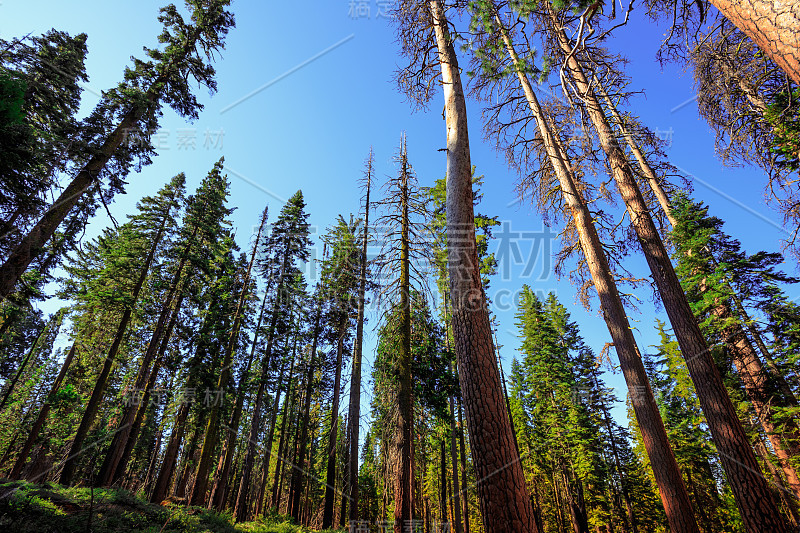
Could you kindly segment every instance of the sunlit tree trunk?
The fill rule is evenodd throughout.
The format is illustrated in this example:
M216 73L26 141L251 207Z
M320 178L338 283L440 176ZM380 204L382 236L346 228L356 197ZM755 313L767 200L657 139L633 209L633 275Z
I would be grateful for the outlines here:
M467 122L467 110L457 58L442 5L439 0L430 0L429 7L439 56L447 132L447 189L446 193L448 264L453 318L453 330L463 399L466 409L469 434L478 482L477 486L485 530L489 533L504 533L510 531L524 533L537 532L518 454L514 446L510 421L504 405L499 374L495 360L491 328L480 276L475 234L471 164Z
M795 2L789 1L761 0L709 0L717 9L744 33L753 40L770 59L788 74L794 82L800 84L800 13Z
M778 532L786 531L786 524L779 512L776 499L760 469L710 351L693 314L631 170L627 159L616 140L604 112L591 87L564 31L552 15L553 32L567 59L566 72L577 88L605 153L618 189L630 216L632 226L636 233L686 362L729 482L747 531L753 533L768 530Z
M507 51L516 68L518 77L532 114L536 120L550 161L559 180L563 197L569 209L579 237L580 244L598 296L605 321L610 332L631 397L633 409L642 434L643 442L652 466L655 479L670 526L674 532L699 533L689 497L671 447L656 403L620 296L590 212L579 190L564 153L550 126L548 118L544 115L528 78L519 64L519 60L509 36L500 18L496 17Z

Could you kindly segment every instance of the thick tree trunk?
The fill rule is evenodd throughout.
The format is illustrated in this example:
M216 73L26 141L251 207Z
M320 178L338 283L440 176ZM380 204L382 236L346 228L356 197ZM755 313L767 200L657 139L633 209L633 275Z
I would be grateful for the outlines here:
M127 134L144 114L144 107L135 107L128 112L91 159L65 189L9 256L0 268L0 302L13 292L18 281L30 264L42 251L59 226L89 188L96 183L97 178L115 152L123 142ZM157 95L153 93L148 96L151 104L157 100Z
M800 83L800 14L796 3L770 0L709 0L717 9L744 33L754 41L769 58L789 75L795 83Z
M786 531L786 524L778 509L777 501L766 480L761 474L753 451L750 446L707 344L699 328L631 170L627 159L616 140L604 112L589 83L566 35L553 18L555 36L568 59L566 69L577 88L606 155L619 191L631 218L631 222L643 251L686 362L729 482L747 531L754 533L766 529L777 532Z
M576 228L583 253L599 298L603 315L615 346L629 391L634 412L642 434L644 446L650 460L663 505L672 531L681 532L699 533L689 497L667 437L624 307L591 215L577 186L566 157L548 122L542 111L529 80L522 70L518 69L518 77L533 115L536 120L550 161L559 180L563 197L570 210ZM499 24L508 53L515 65L519 64L513 45L498 16L496 20Z
M453 309L453 329L463 398L466 408L469 433L478 482L478 490L485 530L489 533L504 533L510 531L528 533L537 531L530 504L519 456L514 447L511 426L504 404L494 353L491 328L479 271L474 222L472 179L466 105L457 58L441 2L437 0L430 0L429 5L439 56L445 105L447 136L447 189L446 196L448 255L451 300Z

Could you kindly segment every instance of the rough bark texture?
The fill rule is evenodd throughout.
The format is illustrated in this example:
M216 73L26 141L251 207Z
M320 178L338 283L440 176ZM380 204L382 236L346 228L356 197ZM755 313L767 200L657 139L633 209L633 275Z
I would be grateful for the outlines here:
M445 105L447 136L447 188L446 195L448 260L455 346L459 365L459 375L478 482L477 489L486 533L537 532L519 456L514 447L511 426L502 396L499 373L495 361L491 328L479 271L474 224L472 177L467 121L467 111L457 58L448 30L445 16L440 0L431 0L429 4L439 56Z
M604 318L612 338L631 397L631 401L638 424L642 433L643 443L651 463L661 499L672 531L699 533L688 494L666 434L626 313L590 213L578 189L564 153L539 105L538 100L526 75L518 68L518 77L532 113L536 119L546 149L560 183L562 194L569 208L578 233L581 246L597 292ZM516 65L518 60L508 34L503 30L503 37L510 56Z
M800 84L800 4L794 1L780 0L709 0L726 17L757 44L766 55L792 78L794 82Z
M631 221L675 333L723 465L747 531L753 533L767 530L778 532L787 531L785 521L779 512L775 496L761 473L753 451L741 425L705 339L702 335L630 168L629 163L613 134L605 114L588 82L565 33L554 20L556 37L568 58L566 70L580 92L610 166L620 194L626 205Z

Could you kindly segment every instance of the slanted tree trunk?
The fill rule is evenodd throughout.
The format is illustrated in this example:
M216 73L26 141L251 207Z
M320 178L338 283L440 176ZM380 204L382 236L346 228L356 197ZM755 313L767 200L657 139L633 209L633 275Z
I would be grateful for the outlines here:
M35 354L42 338L48 334L54 325L60 328L63 311L59 311L56 316L55 314L41 330L32 344L14 376L6 385L6 389L0 402L0 413L6 405L16 385L34 354Z
M162 337L168 342L168 337L164 334L172 323L172 317L176 317L180 311L180 306L173 306L173 302L176 297L181 305L183 301L183 290L185 286L184 271L191 248L191 243L187 243L184 249L181 260L175 273L163 307L136 376L133 387L134 393L143 390L152 372L150 366L159 353L159 348L162 344ZM132 434L132 427L141 407L146 407L148 403L144 402L144 406L134 404L127 407L119 423L113 439L95 482L95 486L108 486L114 479L114 475L121 460L125 449ZM162 223L150 254L155 252L166 224L166 218Z
M603 315L615 346L631 397L633 409L642 434L644 446L650 460L663 505L672 531L681 532L699 533L689 497L671 447L656 403L620 296L590 212L576 184L576 179L570 169L566 155L550 126L549 120L544 114L527 76L522 68L509 36L499 16L495 15L507 51L517 70L517 75L532 114L535 119L551 164L559 181L563 197L569 209L579 237L580 244L600 302Z
M529 501L519 456L514 447L510 421L503 403L499 374L495 362L491 328L480 276L475 236L471 166L467 121L467 111L457 58L442 5L439 0L430 0L429 7L439 56L447 129L447 189L446 193L448 264L453 315L453 328L462 394L467 413L467 422L478 482L478 491L485 529L488 533L515 532L528 533L537 531ZM411 519L410 511L400 519Z
M135 446L143 420L147 411L150 395L157 379L170 340L180 312L185 294L181 293L169 324L162 340L158 355L152 369L143 395L142 404L137 411L130 430L130 434L125 445L122 455L113 474L111 481L112 484L118 482L124 475L127 468L127 464Z
M567 58L566 72L577 87L606 156L618 189L631 218L631 222L643 251L686 362L729 482L747 531L755 533L766 530L778 532L787 531L785 521L779 512L775 496L761 473L753 451L742 427L710 351L693 314L631 170L628 160L615 138L604 112L591 87L564 31L552 15L555 36Z
M148 274L164 229L164 220L143 264L131 295L131 302L124 310L113 341L102 367L75 436L72 442L68 456L60 475L59 484L70 485L78 464L79 459L84 450L83 443L94 422L102 400L108 380L132 316L133 311L137 305L140 293ZM158 323L161 324L161 317Z
M163 458L161 467L157 476L154 488L150 498L150 503L161 503L167 496L176 465L179 449L184 436L186 423L190 410L190 406L188 402L181 402Z
M795 2L778 2L770 0L708 0L727 18L758 45L760 49L796 83L800 84L800 27L800 13Z
M76 352L76 342L73 342L61 366L59 373L56 378L51 387L48 395L29 433L27 438L20 451L9 475L10 479L15 480L19 479L23 468L29 456L31 450L43 427L51 408L51 401L54 395L60 388Z
M224 511L231 468L236 449L236 442L239 436L238 432L242 414L246 387L250 372L264 315L272 280L270 279L263 297L255 329L250 352L245 369L240 376L237 391L237 399L227 427L228 435L223 445L223 449L215 476L215 482L209 502L209 508L213 508L220 512Z

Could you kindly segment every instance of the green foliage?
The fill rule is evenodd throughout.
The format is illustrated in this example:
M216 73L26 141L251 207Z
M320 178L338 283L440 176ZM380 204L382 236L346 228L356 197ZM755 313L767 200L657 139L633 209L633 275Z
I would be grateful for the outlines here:
M91 530L95 533L129 532L156 533L306 533L306 529L292 523L290 518L278 515L268 516L253 522L234 524L229 513L220 513L199 507L161 506L148 503L135 497L125 490L113 489L92 489L84 487L65 488L55 484L36 485L25 482L11 482L0 479L0 528L25 533L39 533L45 531L57 531L61 533L82 533L86 531L91 517ZM340 533L329 529L327 533Z
M791 94L786 91L778 93L775 97L773 102L769 104L764 114L765 119L772 125L774 136L772 149L775 153L777 166L793 171L800 171L800 103L800 89L795 89Z

